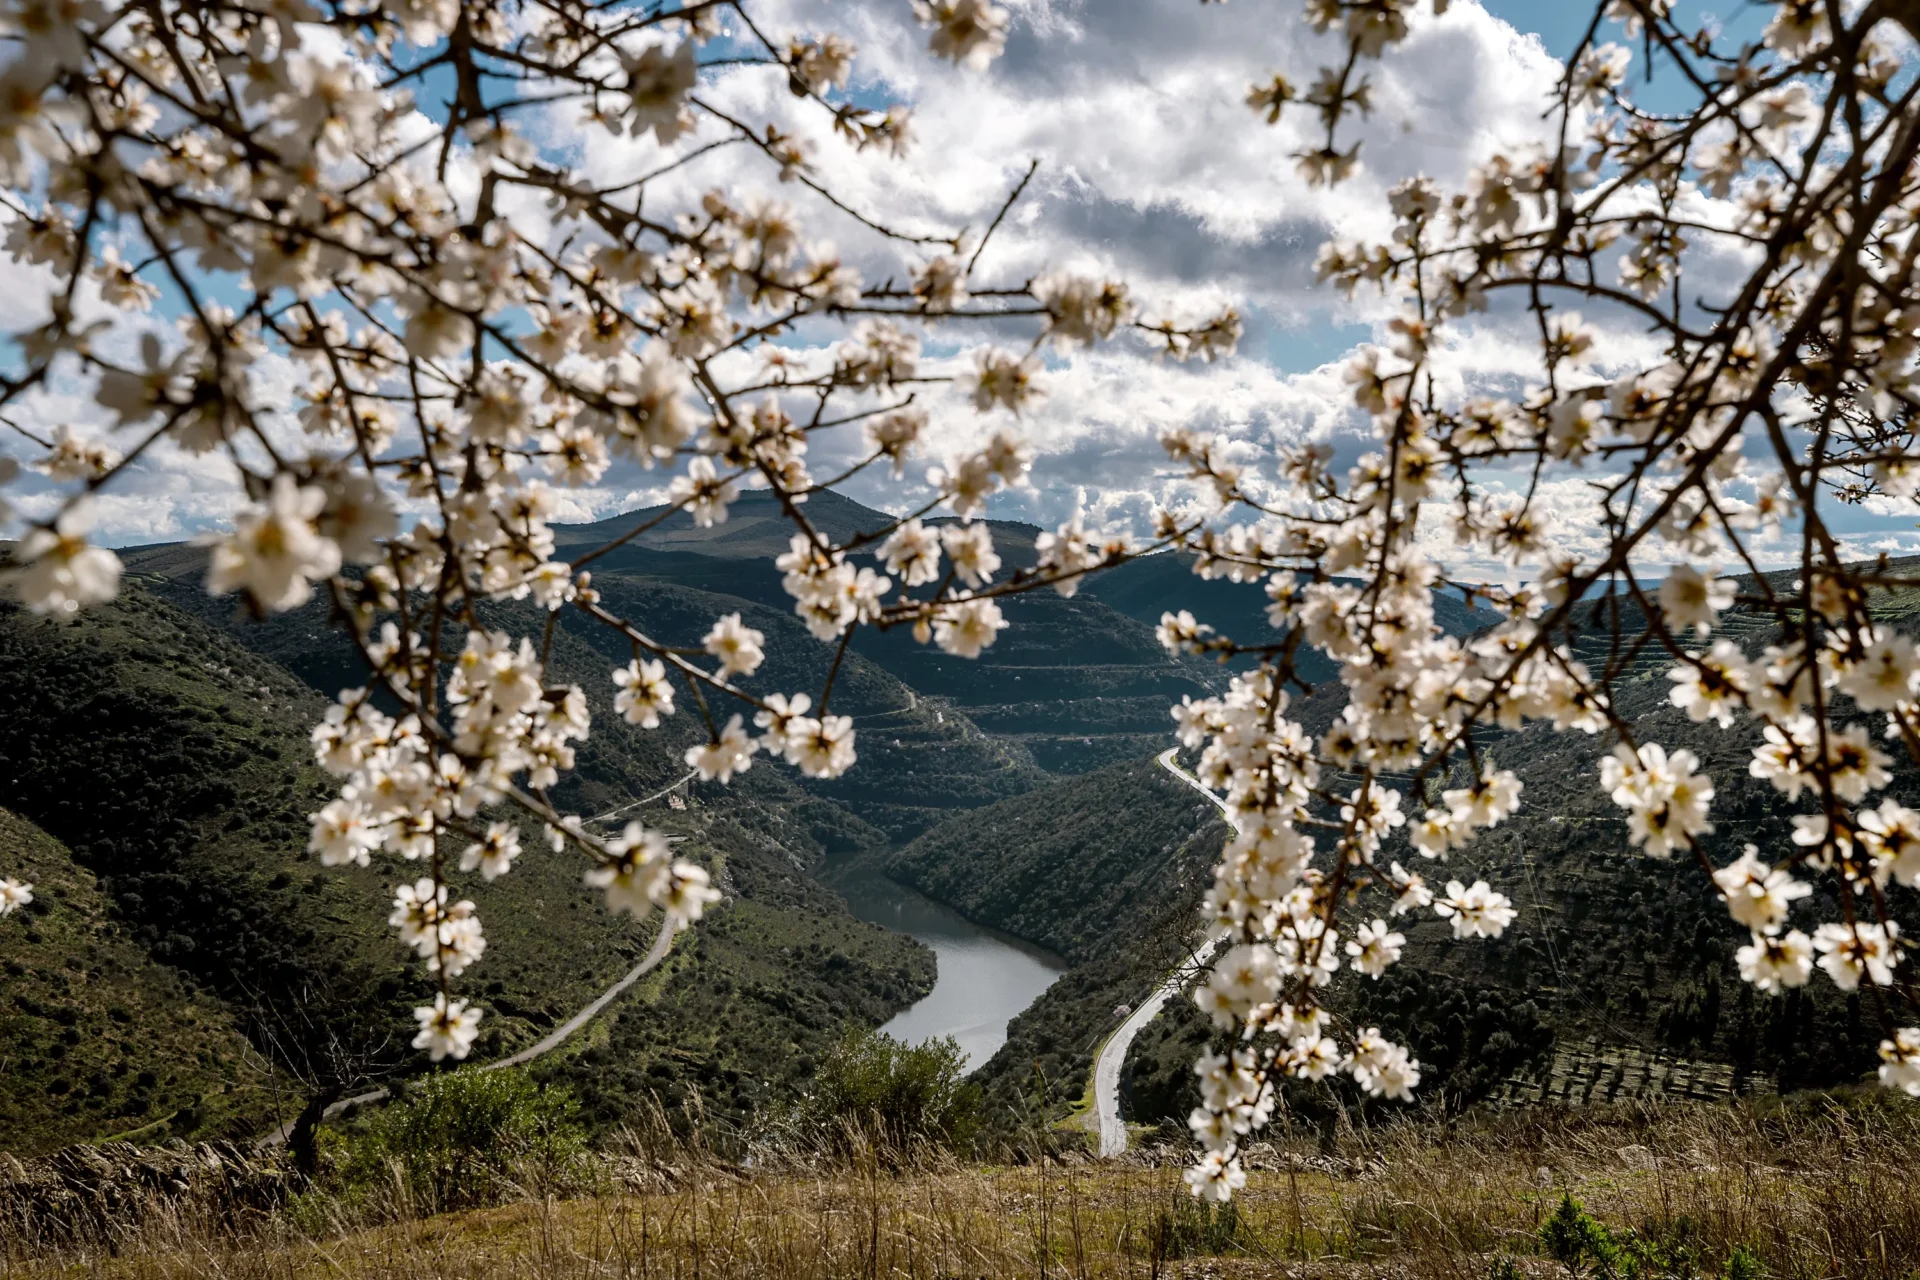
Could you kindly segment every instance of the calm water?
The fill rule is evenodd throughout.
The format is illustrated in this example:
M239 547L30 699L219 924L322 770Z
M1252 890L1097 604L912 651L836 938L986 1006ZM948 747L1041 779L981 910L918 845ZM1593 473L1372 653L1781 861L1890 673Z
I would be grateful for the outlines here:
M848 870L831 879L858 918L913 936L932 948L937 958L937 981L930 994L881 1028L886 1033L912 1045L951 1034L960 1044L970 1071L985 1063L1005 1042L1007 1023L1036 999L1064 971L1065 965L1053 954L967 920L963 916L872 870Z

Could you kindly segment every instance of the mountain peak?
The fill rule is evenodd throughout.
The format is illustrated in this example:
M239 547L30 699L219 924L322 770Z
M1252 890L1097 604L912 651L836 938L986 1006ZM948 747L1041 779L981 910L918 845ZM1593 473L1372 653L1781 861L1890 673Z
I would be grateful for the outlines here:
M748 490L729 506L727 521L708 527L697 526L688 515L670 515L666 504L621 513L589 524L553 526L557 547L582 551L624 535L633 528L666 515L666 519L633 540L637 545L653 549L692 551L725 558L752 558L777 554L785 549L793 531L778 500L769 489ZM808 496L803 509L809 520L835 541L887 527L894 518L832 490L818 490Z

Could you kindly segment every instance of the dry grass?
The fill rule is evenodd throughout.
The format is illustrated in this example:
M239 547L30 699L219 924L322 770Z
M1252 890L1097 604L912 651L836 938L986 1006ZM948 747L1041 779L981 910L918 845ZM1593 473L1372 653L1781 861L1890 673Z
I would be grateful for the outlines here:
M1536 1246L1538 1226L1568 1191L1604 1224L1663 1244L1672 1262L1646 1275L1717 1277L1736 1245L1753 1251L1769 1276L1790 1280L1906 1280L1920 1273L1920 1126L1906 1110L1850 1112L1831 1106L1798 1110L1665 1109L1514 1115L1448 1133L1408 1126L1347 1136L1331 1159L1280 1144L1265 1152L1230 1220L1202 1215L1183 1194L1177 1163L1063 1161L980 1167L934 1156L890 1172L869 1158L822 1169L746 1170L679 1150L625 1158L627 1189L568 1199L532 1196L497 1208L371 1225L309 1200L243 1233L208 1230L188 1211L152 1214L136 1238L29 1258L31 1241L5 1241L0 1274L9 1277L245 1278L632 1277L799 1280L839 1277L998 1277L1319 1276L1486 1280L1509 1258L1522 1276L1568 1275Z

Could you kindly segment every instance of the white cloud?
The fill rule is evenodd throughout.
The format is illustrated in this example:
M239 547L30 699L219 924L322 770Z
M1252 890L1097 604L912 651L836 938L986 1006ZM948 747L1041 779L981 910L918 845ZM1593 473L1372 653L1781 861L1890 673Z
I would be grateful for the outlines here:
M920 233L983 228L1031 158L1042 162L1032 190L980 261L983 280L1015 283L1053 265L1110 271L1127 278L1150 308L1194 317L1233 299L1249 313L1243 355L1213 366L1172 366L1133 341L1053 360L1046 399L1027 422L1040 453L1036 488L1000 499L994 513L1053 522L1082 506L1099 520L1136 525L1175 489L1154 438L1167 425L1210 427L1266 451L1291 440L1338 438L1348 454L1362 444L1336 364L1343 347L1388 317L1376 295L1348 301L1311 283L1311 259L1327 235L1385 235L1384 189L1416 171L1455 185L1485 150L1536 136L1557 66L1535 38L1518 33L1471 0L1458 0L1442 20L1420 19L1406 44L1373 69L1375 111L1359 130L1366 169L1337 191L1308 189L1288 154L1313 140L1318 125L1306 109L1269 129L1242 102L1248 83L1279 70L1302 82L1337 49L1299 21L1257 4L1213 7L1107 0L1031 0L1019 7L1007 54L984 74L954 69L928 56L924 35L899 0L771 0L754 11L769 35L839 30L859 42L855 89L864 101L907 100L915 107L916 149L905 163L855 152L794 101L777 69L728 69L700 93L740 118L776 120L813 138L821 180L860 210ZM98 505L103 535L128 539L177 536L207 527L237 490L230 468L164 448L129 476L119 498ZM705 188L739 182L791 200L871 278L902 277L922 251L879 240L734 146L689 164L648 193L650 217L690 205ZM574 151L597 183L628 181L671 158L651 141L581 129L571 102L525 125L543 148ZM1472 339L1441 353L1442 389L1515 380L1528 363L1525 329L1495 315ZM595 516L655 492L657 475L622 466L594 492L573 494L567 515ZM92 421L78 387L47 391L32 408L41 421ZM967 409L940 403L934 443L948 450L986 425ZM507 206L516 226L539 235L544 204L530 195ZM272 370L276 404L291 402L294 369ZM910 497L874 484L854 491L870 501ZM820 443L818 465L856 446ZM947 345L928 358L963 362L968 352ZM1007 327L997 340L1023 342L1032 330ZM31 513L39 500L28 482L20 505ZM962 340L996 340L986 326Z

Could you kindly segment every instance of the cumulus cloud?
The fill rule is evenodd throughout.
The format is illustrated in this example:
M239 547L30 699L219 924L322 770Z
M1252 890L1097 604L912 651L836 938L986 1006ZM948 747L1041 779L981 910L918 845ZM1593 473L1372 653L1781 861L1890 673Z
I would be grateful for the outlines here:
M1541 45L1471 0L1458 0L1443 18L1420 17L1409 40L1372 71L1375 109L1357 131L1366 167L1337 190L1308 188L1289 153L1318 141L1312 112L1298 111L1269 128L1243 104L1248 83L1279 71L1305 82L1336 47L1265 6L1037 0L1018 5L1006 55L981 74L933 60L907 6L895 0L771 0L754 11L771 36L839 31L860 45L853 90L862 102L907 101L914 109L915 150L904 162L856 152L795 105L778 68L730 67L702 83L701 99L742 119L772 119L811 139L820 181L873 218L918 234L982 231L1031 160L1041 164L1030 190L980 259L984 282L1018 283L1052 267L1124 276L1151 315L1193 319L1233 301L1249 318L1240 356L1212 365L1172 365L1135 339L1048 356L1047 397L1024 422L1039 451L1035 487L996 498L992 514L1053 523L1080 509L1098 523L1141 527L1153 504L1179 496L1155 439L1168 426L1204 427L1261 452L1304 439L1333 441L1348 455L1364 443L1337 366L1353 343L1373 336L1389 315L1376 295L1346 299L1313 283L1311 261L1326 237L1386 235L1385 188L1418 171L1454 187L1489 149L1535 139L1558 66ZM741 185L789 200L871 280L903 277L927 249L877 237L735 145L678 168L649 191L649 214L691 206L707 188ZM233 497L237 478L217 464L164 447L129 476L118 497L95 508L104 537L131 541L200 532ZM626 183L674 158L652 140L580 128L576 103L523 120L538 146L570 155L596 183ZM1515 381L1529 364L1531 339L1518 318L1493 314L1471 340L1443 350L1435 367L1446 391ZM627 466L611 471L599 489L569 495L566 516L597 517L658 496L657 476ZM991 425L950 397L935 396L934 453L953 451ZM928 346L928 365L951 370L970 362L972 341L1026 342L1032 332L1010 323ZM33 402L37 421L90 423L83 387L57 386ZM542 235L545 206L535 195L516 195L504 210L524 234ZM855 487L855 497L896 506L919 495L873 484ZM819 469L859 447L851 440L817 445ZM296 370L274 370L276 404L291 404ZM26 484L19 505L30 514L51 495ZM831 339L810 327L785 340L806 348ZM6 438L0 450L31 456L21 439Z
M903 163L855 154L788 106L783 76L767 69L739 69L702 92L732 114L772 117L814 138L821 180L873 217L918 234L984 227L1032 159L1041 162L1034 183L980 260L985 283L1018 284L1051 267L1103 272L1128 279L1150 314L1194 318L1231 300L1249 314L1242 355L1214 366L1173 366L1137 342L1051 357L1046 399L1023 423L1040 453L1037 487L996 498L994 514L1053 523L1080 507L1098 518L1136 525L1173 490L1155 437L1166 426L1201 426L1262 446L1339 436L1350 451L1361 423L1342 387L1336 362L1389 316L1379 298L1364 293L1351 300L1313 284L1311 260L1330 235L1386 235L1385 188L1412 172L1457 184L1486 149L1535 139L1558 65L1529 37L1469 2L1419 24L1407 44L1375 71L1377 108L1359 132L1368 167L1337 190L1312 189L1296 173L1289 153L1314 142L1310 112L1268 129L1243 104L1248 83L1277 70L1304 80L1332 50L1305 27L1252 7L1215 9L1045 0L1020 7L1006 55L981 74L929 61L922 35L900 5L783 0L764 10L763 30L778 33L844 32L860 44L856 88L865 100L905 99L915 108L915 153ZM1442 376L1458 386L1518 376L1532 356L1527 336L1494 318L1479 340L1442 355ZM651 140L592 138L583 143L585 163L600 181L616 181L662 161ZM762 169L736 151L718 152L675 175L669 203ZM935 397L934 451L955 450L989 426L952 399ZM866 276L904 278L916 252L854 236ZM856 496L898 507L926 493L856 485ZM790 187L775 190L831 228L837 216ZM947 347L935 371L968 364L971 350ZM1009 328L988 341L1031 336Z

